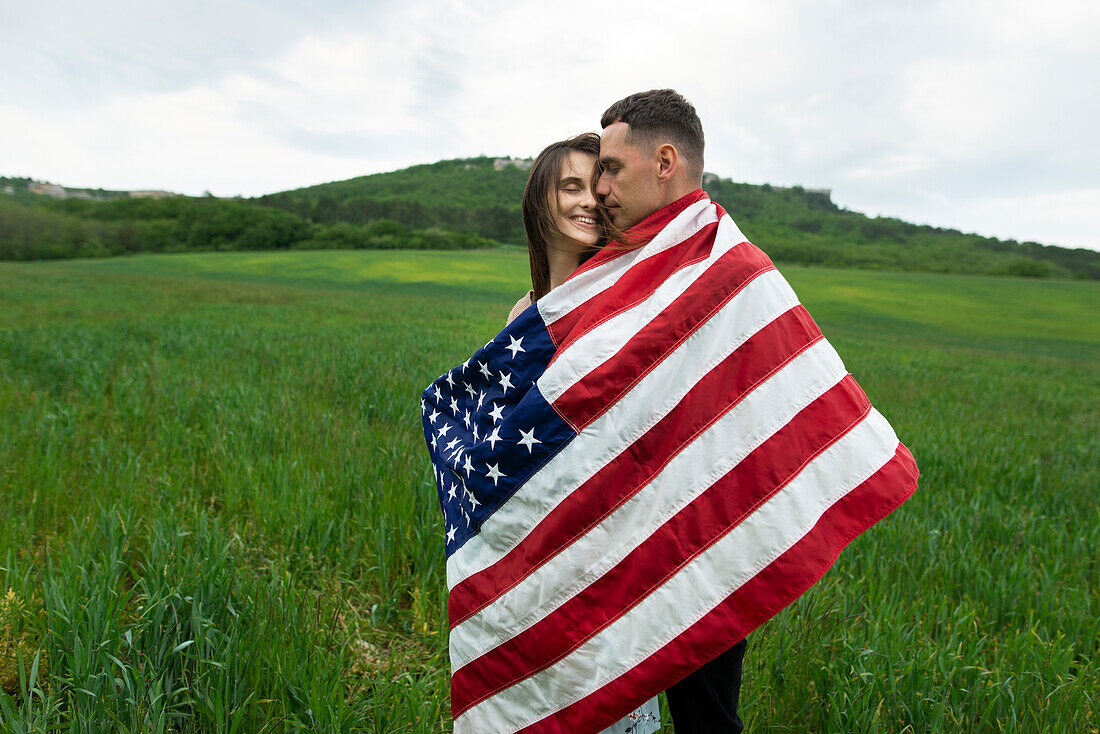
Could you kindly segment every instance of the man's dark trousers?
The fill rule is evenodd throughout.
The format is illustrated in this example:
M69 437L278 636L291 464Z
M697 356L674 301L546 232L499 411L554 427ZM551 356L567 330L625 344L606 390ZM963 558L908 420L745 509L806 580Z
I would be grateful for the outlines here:
M676 734L736 734L742 732L744 727L736 712L742 675L742 665L747 643L747 637L668 689L666 695Z

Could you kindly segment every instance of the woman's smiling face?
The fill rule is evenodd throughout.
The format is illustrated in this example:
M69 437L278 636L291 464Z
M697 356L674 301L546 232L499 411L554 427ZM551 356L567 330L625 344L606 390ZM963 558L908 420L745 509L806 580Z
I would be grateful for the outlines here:
M595 245L599 241L601 233L597 217L597 201L592 185L593 174L597 160L595 156L585 152L571 151L562 163L562 169L557 183L556 198L551 203L556 229L570 241L555 241L552 245L573 251Z

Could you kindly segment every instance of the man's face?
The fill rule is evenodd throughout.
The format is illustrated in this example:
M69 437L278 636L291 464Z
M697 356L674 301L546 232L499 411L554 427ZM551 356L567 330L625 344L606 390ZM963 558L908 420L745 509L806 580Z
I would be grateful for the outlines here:
M596 193L607 209L609 217L617 228L628 229L662 206L662 194L657 177L658 169L656 157L652 153L627 141L629 127L627 123L615 122L604 129L601 138L600 160L603 170L597 184Z

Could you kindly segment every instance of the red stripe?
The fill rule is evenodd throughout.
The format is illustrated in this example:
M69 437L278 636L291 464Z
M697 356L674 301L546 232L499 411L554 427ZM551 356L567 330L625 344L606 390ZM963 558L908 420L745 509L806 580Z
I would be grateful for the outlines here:
M455 672L452 681L456 713L557 662L606 627L745 519L784 486L811 461L869 413L871 404L850 375L814 401L731 470L631 551L630 555L547 617L516 636Z
M555 344L559 345L559 352L583 335L605 321L647 299L668 278L681 269L706 259L710 254L715 241L717 223L712 223L682 242L633 265L613 284L547 326Z
M840 551L857 536L892 511L909 497L916 488L918 475L916 464L906 447L899 444L894 457L868 480L847 494L824 514L812 531L776 560L676 638L633 669L581 700L544 719L521 730L525 734L557 734L585 730L596 731L612 724L660 691L664 690L730 647L780 611L812 586L833 564Z
M449 623L454 627L505 593L541 565L601 521L642 487L697 435L731 408L753 389L822 337L808 313L800 305L791 309L760 330L700 380L680 403L652 428L567 497L509 554L488 568L455 585L449 595Z
M564 419L578 430L589 424L627 393L668 355L760 274L774 270L774 265L758 250L747 243L729 250L715 262L658 315L631 337L619 351L590 372L555 400L554 407Z

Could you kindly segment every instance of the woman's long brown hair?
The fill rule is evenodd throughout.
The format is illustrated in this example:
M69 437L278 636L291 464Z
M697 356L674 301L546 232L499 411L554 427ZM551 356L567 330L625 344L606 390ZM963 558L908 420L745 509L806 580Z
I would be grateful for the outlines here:
M601 138L595 133L585 133L547 146L534 161L524 192L521 207L529 255L533 295L533 300L537 300L550 291L549 263L546 250L555 236L564 236L554 221L553 209L557 201L557 190L566 157L572 152L580 152L594 155L597 160L591 184L594 191L600 171L598 160ZM597 207L596 215L600 224L601 236L595 245L581 256L582 263L606 242L608 229L605 215L601 207Z

